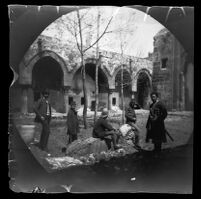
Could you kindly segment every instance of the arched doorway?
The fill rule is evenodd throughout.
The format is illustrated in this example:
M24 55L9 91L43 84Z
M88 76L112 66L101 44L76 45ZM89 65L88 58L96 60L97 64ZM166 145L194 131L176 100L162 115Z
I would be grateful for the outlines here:
M141 108L148 109L149 105L148 102L149 104L149 97L151 89L151 84L148 74L145 73L147 72L140 72L138 76L137 83L137 102L140 106Z
M95 68L96 68L95 64L91 63L87 63L85 66L86 80L87 93L88 107L89 108L93 111L95 110ZM82 71L82 67L80 67L76 72L74 75L72 83L72 89L71 87L72 92L71 92L69 97L77 103L78 107L83 106L84 104L82 75L81 73ZM107 78L105 74L100 67L98 70L98 81L99 93L98 97L99 103L99 109L101 109L103 107L107 107L108 105L108 91L109 85L108 87L108 82Z
M44 56L46 57L43 57L35 63L35 64L32 71L32 84L34 95L33 94L34 100L35 101L36 101L40 98L41 94L41 93L44 89L48 89L50 92L50 101L52 106L55 111L60 112L65 112L65 108L63 96L61 89L63 85L63 72L60 65L56 60L49 56Z
M128 71L124 69L123 70L123 91L124 103L126 107L129 103L131 99L131 94L132 88L131 90L132 84L131 77ZM120 100L119 98L119 106L122 110L121 95L121 74L122 70L120 69L117 73L116 77L115 78L115 83L116 91L118 92L119 96Z

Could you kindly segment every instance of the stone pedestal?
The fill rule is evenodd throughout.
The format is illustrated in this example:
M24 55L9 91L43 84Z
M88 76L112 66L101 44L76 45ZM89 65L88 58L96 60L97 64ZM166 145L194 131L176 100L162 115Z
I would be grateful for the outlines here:
M70 86L65 86L63 87L64 97L65 109L66 113L68 113L69 107L69 94Z

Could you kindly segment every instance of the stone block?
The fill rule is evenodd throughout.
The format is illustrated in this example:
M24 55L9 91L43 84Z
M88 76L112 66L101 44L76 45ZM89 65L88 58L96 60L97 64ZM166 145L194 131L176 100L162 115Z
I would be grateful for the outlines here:
M78 157L82 156L86 156L92 153L93 153L97 154L102 152L103 151L107 151L107 147L104 141L99 140L101 139L98 139L91 137L84 140L77 140L73 142L67 147L66 154L69 156Z

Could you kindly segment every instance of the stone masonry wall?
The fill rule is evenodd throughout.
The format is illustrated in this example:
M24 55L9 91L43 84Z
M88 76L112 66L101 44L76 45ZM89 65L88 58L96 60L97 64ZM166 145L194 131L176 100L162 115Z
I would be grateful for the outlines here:
M153 87L160 95L161 100L164 102L168 110L184 110L184 98L182 94L182 87L184 87L184 82L182 82L180 77L182 73L185 60L185 52L180 44L170 32L166 29L162 29L154 38L154 42L153 63L153 70L152 81ZM162 60L167 58L166 67L162 69Z

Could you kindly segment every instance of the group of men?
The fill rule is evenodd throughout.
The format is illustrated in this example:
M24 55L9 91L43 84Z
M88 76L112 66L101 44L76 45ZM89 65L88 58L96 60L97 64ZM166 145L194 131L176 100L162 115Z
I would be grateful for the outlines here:
M166 138L166 132L167 132L165 128L164 121L167 116L167 111L163 103L159 99L157 92L152 92L150 96L151 96L152 102L150 105L150 111L146 126L147 132L145 141L147 142L151 139L154 146L154 151L159 152L161 151L162 143L167 141ZM34 108L36 115L35 122L38 122L42 124L42 130L40 140L40 142L36 144L41 150L48 152L48 140L50 132L49 124L51 120L51 106L48 100L49 94L48 90L42 93L42 98L37 102ZM118 130L111 125L107 119L108 117L108 110L103 108L102 114L96 122L93 129L92 136L99 139L104 140L109 150L113 147L114 150L121 148L118 143L121 136ZM69 144L78 139L79 127L79 123L76 108L76 103L73 101L67 116L67 124L68 144ZM126 123L131 126L135 133L134 146L138 151L142 148L139 145L140 130L136 124L137 119L135 111L135 100L131 99L129 106L125 111Z

